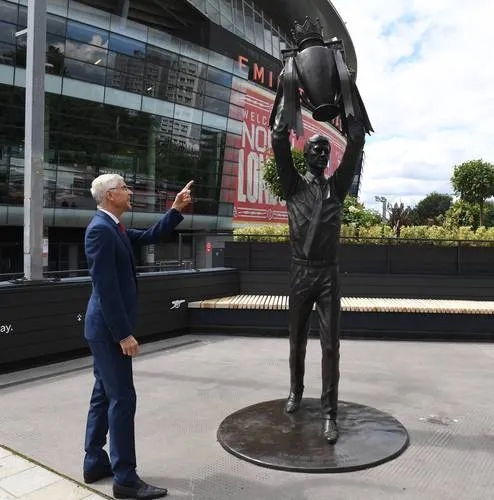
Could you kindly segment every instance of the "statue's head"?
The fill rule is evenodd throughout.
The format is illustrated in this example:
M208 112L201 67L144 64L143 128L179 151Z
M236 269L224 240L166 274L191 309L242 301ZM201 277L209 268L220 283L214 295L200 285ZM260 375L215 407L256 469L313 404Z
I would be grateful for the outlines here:
M328 164L329 156L331 148L329 138L323 135L314 135L307 140L304 146L304 154L309 170L315 175L321 175L324 171Z

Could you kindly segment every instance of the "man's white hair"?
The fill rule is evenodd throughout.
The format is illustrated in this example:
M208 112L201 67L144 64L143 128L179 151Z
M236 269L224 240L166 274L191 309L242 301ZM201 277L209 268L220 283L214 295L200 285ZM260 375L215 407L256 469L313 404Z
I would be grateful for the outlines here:
M98 205L102 203L105 198L105 195L107 191L113 188L118 187L119 184L124 181L123 177L117 174L102 174L93 180L91 186L90 190L93 197Z

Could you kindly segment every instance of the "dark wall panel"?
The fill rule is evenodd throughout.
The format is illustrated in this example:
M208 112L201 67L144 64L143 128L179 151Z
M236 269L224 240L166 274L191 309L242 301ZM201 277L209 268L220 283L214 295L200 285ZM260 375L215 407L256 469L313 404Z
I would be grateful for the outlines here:
M88 349L83 339L84 317L87 303L91 290L91 284L88 278L79 278L74 280L63 280L56 283L39 285L29 284L18 285L4 283L0 285L0 326L11 325L12 331L0 333L0 369L28 363L34 364L42 358ZM139 276L139 312L138 323L135 334L141 342L148 339L175 335L184 332L188 327L188 314L186 303L182 303L179 308L173 308L173 301L178 300L192 301L239 293L239 272L232 269L216 269L212 270L168 272Z
M342 295L348 297L428 298L435 299L490 300L494 300L494 279L490 277L446 275L372 274L340 273ZM240 271L241 294L252 294L289 295L289 270L283 271Z

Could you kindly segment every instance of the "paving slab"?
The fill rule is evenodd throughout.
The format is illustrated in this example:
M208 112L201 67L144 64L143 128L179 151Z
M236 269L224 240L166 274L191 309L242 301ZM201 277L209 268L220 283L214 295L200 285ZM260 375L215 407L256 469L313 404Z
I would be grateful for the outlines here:
M265 469L241 460L226 452L217 441L216 432L221 421L232 412L249 405L287 396L288 387L288 340L284 338L260 338L217 336L184 336L143 346L143 353L135 359L134 370L138 401L136 420L136 439L139 475L148 482L169 488L169 498L203 500L294 500L411 499L430 500L445 499L486 500L494 497L494 344L355 341L342 341L340 399L370 406L391 414L407 428L410 436L410 447L395 460L371 469L340 474L306 474ZM91 358L83 358L59 364L0 376L0 443L77 482L81 482L85 422L92 385ZM320 346L317 339L309 339L305 385L307 397L320 397ZM46 474L29 484L40 486L30 492L4 488L5 495L31 494L44 488L47 495L55 488L52 476ZM90 485L100 494L111 495L111 479ZM18 466L12 458L9 466L14 471ZM8 458L0 450L0 460Z

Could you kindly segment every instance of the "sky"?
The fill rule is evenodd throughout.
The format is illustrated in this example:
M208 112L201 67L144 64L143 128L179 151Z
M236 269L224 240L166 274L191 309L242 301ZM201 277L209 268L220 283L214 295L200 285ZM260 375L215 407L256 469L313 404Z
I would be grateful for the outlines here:
M400 202L412 206L432 192L454 194L450 181L454 166L470 160L481 159L494 164L494 2L489 0L347 0L332 0L333 4L343 19L354 43L357 56L357 84L375 131L366 141L364 168L359 198L366 206L380 211L382 205L374 200L374 196L385 196L390 203Z

